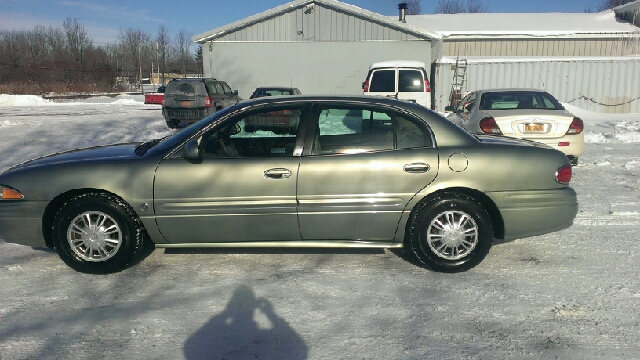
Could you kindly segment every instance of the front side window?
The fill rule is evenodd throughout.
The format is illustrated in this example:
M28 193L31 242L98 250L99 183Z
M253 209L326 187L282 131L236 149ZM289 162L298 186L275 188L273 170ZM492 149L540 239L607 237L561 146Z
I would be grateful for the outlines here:
M381 70L376 70L372 73L371 80L369 86L369 92L395 92L395 69L385 69Z
M312 148L311 155L354 154L368 152L393 150L398 149L431 146L431 138L427 129L416 120L401 116L392 111L382 111L364 108L325 108L320 111L318 118L318 125L319 131Z
M295 147L297 130L300 122L301 110L297 108L279 108L266 111L257 111L236 118L215 129L205 132L200 142L201 153L203 157L273 157L292 156Z

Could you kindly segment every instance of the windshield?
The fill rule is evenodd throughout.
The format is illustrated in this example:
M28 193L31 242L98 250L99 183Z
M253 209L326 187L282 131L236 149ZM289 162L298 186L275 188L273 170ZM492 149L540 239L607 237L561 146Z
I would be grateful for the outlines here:
M212 122L212 119L218 118L229 112L229 111L233 109L238 105L234 105L222 109L208 117L205 118L175 133L164 138L150 141L139 146L140 150L136 150L137 154L139 152L143 154L152 148L155 155L160 153L164 154L172 150L179 144L187 140L195 133L208 124Z
M512 92L490 92L482 94L479 110L502 110L525 109L558 110L564 110L564 107L552 96L545 92L510 91Z

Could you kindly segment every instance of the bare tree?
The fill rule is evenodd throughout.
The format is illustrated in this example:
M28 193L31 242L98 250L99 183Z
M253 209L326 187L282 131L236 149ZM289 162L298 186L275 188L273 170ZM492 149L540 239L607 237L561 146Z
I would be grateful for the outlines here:
M421 12L421 5L420 0L406 0L405 2L407 5L407 15L419 15Z
M635 0L602 0L602 1L598 8L598 11L602 11L614 8L615 7L634 1Z
M176 45L178 54L178 60L180 67L180 73L184 76L187 72L187 68L189 64L189 60L193 60L193 57L191 56L190 47L192 43L191 38L191 34L182 28L176 36Z
M142 78L142 70L143 68L142 59L145 58L143 54L148 53L150 37L148 34L138 29L127 28L129 29L121 29L119 37L120 43L129 63L129 69L137 72L136 82L139 82Z
M481 0L439 0L437 7L436 5L435 13L447 14L464 13L483 13L488 11L488 7L483 4Z
M160 25L155 39L156 43L157 59L158 65L158 69L160 73L162 83L164 84L166 80L165 77L165 73L167 72L167 68L168 54L170 49L171 41L168 29L164 25Z

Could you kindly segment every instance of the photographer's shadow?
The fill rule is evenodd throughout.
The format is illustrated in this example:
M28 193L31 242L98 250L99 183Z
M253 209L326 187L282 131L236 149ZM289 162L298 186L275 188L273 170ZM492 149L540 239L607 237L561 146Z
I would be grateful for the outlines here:
M270 302L266 299L256 298L251 287L241 285L235 291L225 310L212 318L201 328L186 340L184 351L186 360L215 359L257 359L306 359L308 351L307 346L297 333L293 330L285 320L276 315Z

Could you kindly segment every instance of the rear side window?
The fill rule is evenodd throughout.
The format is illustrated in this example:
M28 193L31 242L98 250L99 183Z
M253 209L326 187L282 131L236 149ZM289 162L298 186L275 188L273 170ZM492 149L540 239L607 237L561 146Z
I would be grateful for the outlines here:
M366 152L382 151L420 147L432 147L431 135L424 125L420 125L417 120L407 118L392 111L388 113L371 109L351 107L352 108L326 108L321 111L318 118L318 127L319 133L313 144L311 152L312 155L355 154Z
M424 92L424 81L422 71L417 69L399 69L398 92Z
M371 79L369 88L369 92L395 92L395 69L386 69L382 70L377 70L373 72Z

